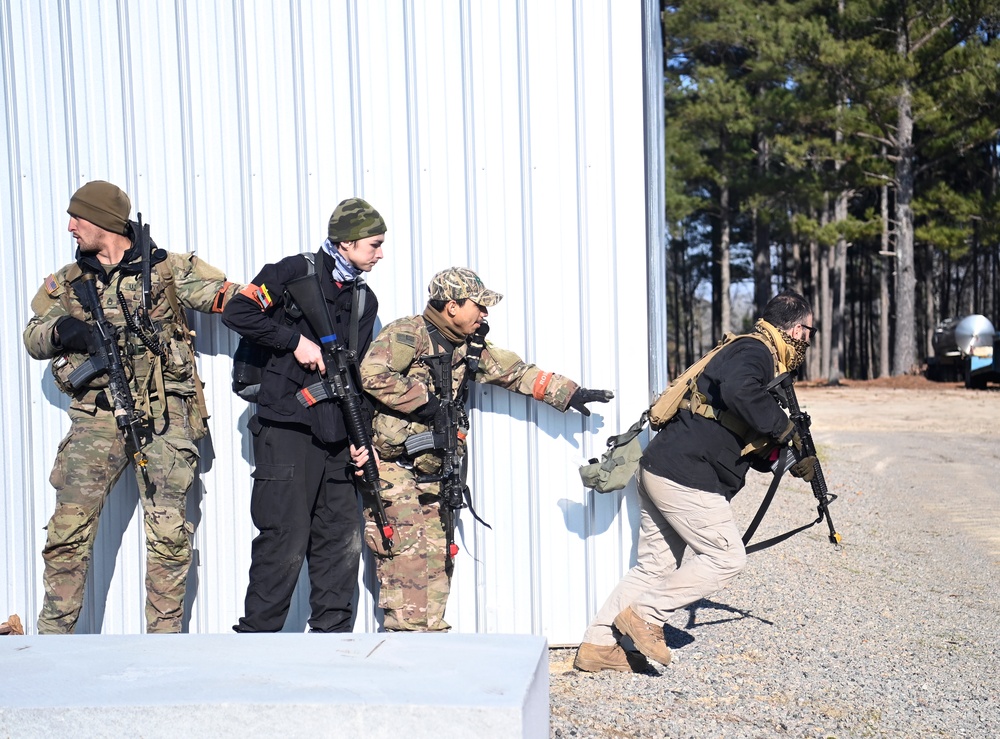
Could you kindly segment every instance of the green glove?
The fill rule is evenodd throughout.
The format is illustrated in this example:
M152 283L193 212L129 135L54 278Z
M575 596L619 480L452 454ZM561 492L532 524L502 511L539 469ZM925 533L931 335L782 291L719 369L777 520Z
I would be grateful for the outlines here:
M818 461L815 456L808 456L794 463L789 469L790 473L794 476L802 479L807 482L811 482L814 478L816 465Z

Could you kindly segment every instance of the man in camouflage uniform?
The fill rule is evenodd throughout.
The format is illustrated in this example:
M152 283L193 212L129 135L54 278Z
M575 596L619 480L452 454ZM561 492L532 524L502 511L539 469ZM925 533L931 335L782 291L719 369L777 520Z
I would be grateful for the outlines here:
M323 339L286 293L287 284L312 272L318 279L336 333L359 358L370 347L379 301L362 279L381 259L387 226L379 213L363 199L350 197L337 205L328 223L328 237L316 254L291 256L264 266L249 285L228 306L222 318L226 325L272 353L262 373L256 413L247 424L253 438L255 468L250 513L259 533L253 541L244 615L233 628L238 632L277 632L283 628L302 564L307 561L310 584L310 632L351 632L353 605L361 554L361 532L347 430L339 403L328 399L305 408L296 396L298 391L316 383L327 370L320 345Z
M446 631L451 627L443 621L452 577L446 532L442 523L441 483L420 481L421 476L438 472L443 460L437 450L409 455L404 446L407 439L432 427L443 400L455 399L464 406L468 380L499 386L535 398L563 411L570 407L588 416L587 402L606 402L614 396L610 391L584 389L568 378L524 362L514 353L484 342L487 309L496 305L503 296L486 288L478 276L467 268L452 268L436 274L429 284L429 302L423 314L400 319L382 329L361 365L362 386L377 401L372 440L381 458L380 475L393 486L383 492L396 541L388 558L373 522L366 524L366 544L376 553L380 590L379 604L384 610L384 624L387 631ZM450 398L443 398L429 368L434 355L444 355L451 366ZM459 453L464 456L464 438L469 425L463 410L457 427L447 431L459 438Z
M135 403L144 413L138 437L149 464L137 475L146 536L147 560L145 615L148 633L181 631L184 594L191 558L191 525L185 518L187 492L194 479L199 455L195 442L207 433L207 414L184 308L218 313L241 286L227 282L224 274L191 254L170 253L151 245L151 305L148 324L135 320L136 309L142 302L142 252L138 243L138 225L127 220L132 206L127 195L111 183L96 181L85 184L70 198L68 229L79 244L75 261L47 278L32 301L33 314L22 336L31 357L52 360L52 371L58 387L70 396L71 429L60 445L50 479L56 491L56 507L47 527L47 541L43 551L45 596L37 627L40 634L73 633L79 617L99 516L105 498L137 450L129 448L117 426L108 391L108 373L102 372L74 387L68 380L97 348L92 314L84 308L74 289L84 275L92 275L106 319L117 329L118 349Z

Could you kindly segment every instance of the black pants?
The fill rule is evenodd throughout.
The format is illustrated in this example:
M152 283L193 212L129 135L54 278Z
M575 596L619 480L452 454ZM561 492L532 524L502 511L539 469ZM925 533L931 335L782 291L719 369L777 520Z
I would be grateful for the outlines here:
M361 528L347 442L326 446L314 438L307 427L296 424L277 424L254 416L250 422L256 464L250 514L260 533L253 541L249 582L245 602L245 615L233 629L238 632L274 632L282 630L303 561L307 561L310 581L311 632L349 632L352 628L352 602L358 576L361 546Z

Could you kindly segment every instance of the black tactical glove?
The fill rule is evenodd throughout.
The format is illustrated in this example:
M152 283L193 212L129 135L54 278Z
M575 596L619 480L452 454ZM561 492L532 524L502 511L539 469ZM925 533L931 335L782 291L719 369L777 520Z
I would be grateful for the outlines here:
M817 459L815 456L808 456L793 464L789 469L790 473L794 476L802 479L807 482L811 482L815 475L815 470Z
M82 353L89 352L93 343L92 327L84 321L71 316L64 316L57 321L55 328L58 341L64 349Z
M585 404L591 402L597 402L606 403L615 397L612 391L587 389L580 386L571 397L569 401L569 406L587 417L592 414Z
M437 396L431 394L428 402L413 412L414 417L420 422L426 424L430 424L434 419L441 402Z

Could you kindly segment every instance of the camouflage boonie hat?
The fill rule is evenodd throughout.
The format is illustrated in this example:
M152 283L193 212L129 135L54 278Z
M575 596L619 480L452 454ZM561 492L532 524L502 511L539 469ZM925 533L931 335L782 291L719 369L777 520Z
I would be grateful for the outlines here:
M368 203L364 200L359 198L348 198L337 205L330 218L328 228L328 238L334 243L355 241L361 239L379 235L387 231L386 225L381 215Z
M429 296L431 300L458 300L467 298L484 307L491 307L499 303L503 296L497 292L487 289L477 274L468 268L454 267L437 273L432 279L429 285Z

